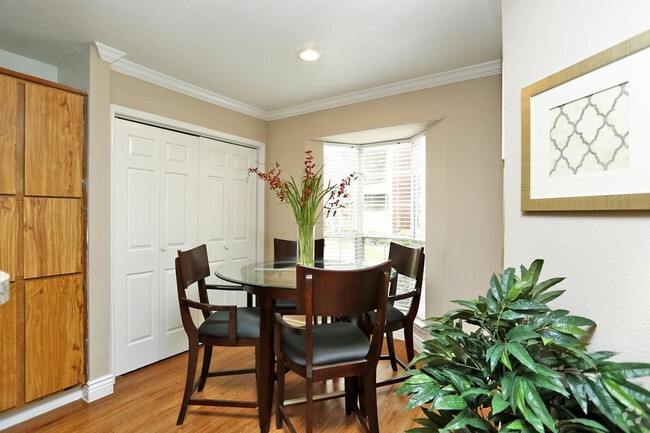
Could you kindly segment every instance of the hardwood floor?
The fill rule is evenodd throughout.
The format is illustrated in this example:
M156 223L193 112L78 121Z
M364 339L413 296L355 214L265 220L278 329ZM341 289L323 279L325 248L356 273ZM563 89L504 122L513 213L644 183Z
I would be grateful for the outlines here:
M122 376L115 381L115 393L91 403L78 401L11 428L8 432L86 432L90 433L155 432L206 432L251 433L258 432L257 410L253 409L190 406L183 426L175 426L182 396L186 367L186 352ZM409 397L393 394L400 385L390 385L378 389L378 403L380 431L387 433L398 433L417 426L411 419L421 417L421 411L417 409L407 411L403 409ZM316 403L314 409L314 431L324 433L361 433L363 429L354 415L346 416L342 398ZM203 395L207 397L219 395L224 398L256 399L254 375L246 375L208 379ZM240 368L254 365L254 352L252 348L226 348L213 354L213 368L223 369ZM292 398L304 395L304 381L296 375L288 374L286 398ZM298 431L304 431L304 404L289 407L289 415ZM389 361L380 361L378 369L378 380L393 377ZM341 384L329 381L315 388L315 393L341 389ZM401 341L395 341L398 355L404 357L404 349ZM275 415L273 415L270 432L277 433L285 430L275 430Z

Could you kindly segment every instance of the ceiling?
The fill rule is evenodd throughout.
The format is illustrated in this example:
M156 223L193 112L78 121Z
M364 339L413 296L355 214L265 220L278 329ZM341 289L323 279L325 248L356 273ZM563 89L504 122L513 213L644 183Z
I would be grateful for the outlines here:
M155 73L211 95L260 112L272 118L273 114L299 107L308 107L318 101L338 101L341 106L353 95L370 98L413 89L413 85L427 86L427 79L465 68L498 62L501 58L501 13L499 0L200 0L0 0L0 49L56 66L86 50L89 45L98 42L126 54L112 66L118 71L121 64ZM297 60L298 49L311 46L322 52L322 58L313 64Z

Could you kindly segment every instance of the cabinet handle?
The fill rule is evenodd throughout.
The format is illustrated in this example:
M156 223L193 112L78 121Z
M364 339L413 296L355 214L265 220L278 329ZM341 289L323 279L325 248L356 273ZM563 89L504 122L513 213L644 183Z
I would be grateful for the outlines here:
M229 248L229 246L227 242L225 242L224 245L224 249L228 250Z

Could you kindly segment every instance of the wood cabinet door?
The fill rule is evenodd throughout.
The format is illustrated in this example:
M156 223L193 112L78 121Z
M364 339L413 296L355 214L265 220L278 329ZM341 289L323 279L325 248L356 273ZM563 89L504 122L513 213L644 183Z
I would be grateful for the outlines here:
M49 394L81 383L84 379L84 340L85 306L81 273L64 276L31 280L25 282L25 401L28 402Z
M24 279L54 275L82 272L83 236L83 220L81 199L26 197L24 201L24 218L23 229L24 257L23 261Z
M10 284L10 297L7 303L0 305L0 411L2 411L16 406L17 400L16 380L17 376L17 322L18 320L16 306L17 305L15 284Z
M15 281L18 274L18 246L19 224L19 213L17 201L14 197L0 196L0 269L10 274L11 281Z
M84 153L83 149L84 105L84 98L80 95L31 83L26 83L25 96L25 196L82 197L83 164Z
M17 80L11 77L0 75L0 160L2 163L2 168L0 171L0 194L16 194L16 171L17 167L16 160L17 130L18 103Z

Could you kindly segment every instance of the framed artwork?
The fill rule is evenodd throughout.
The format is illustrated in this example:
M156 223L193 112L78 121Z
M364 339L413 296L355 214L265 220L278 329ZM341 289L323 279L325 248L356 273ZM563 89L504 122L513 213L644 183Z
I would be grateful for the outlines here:
M522 211L548 211L650 209L650 31L647 31L522 89Z

